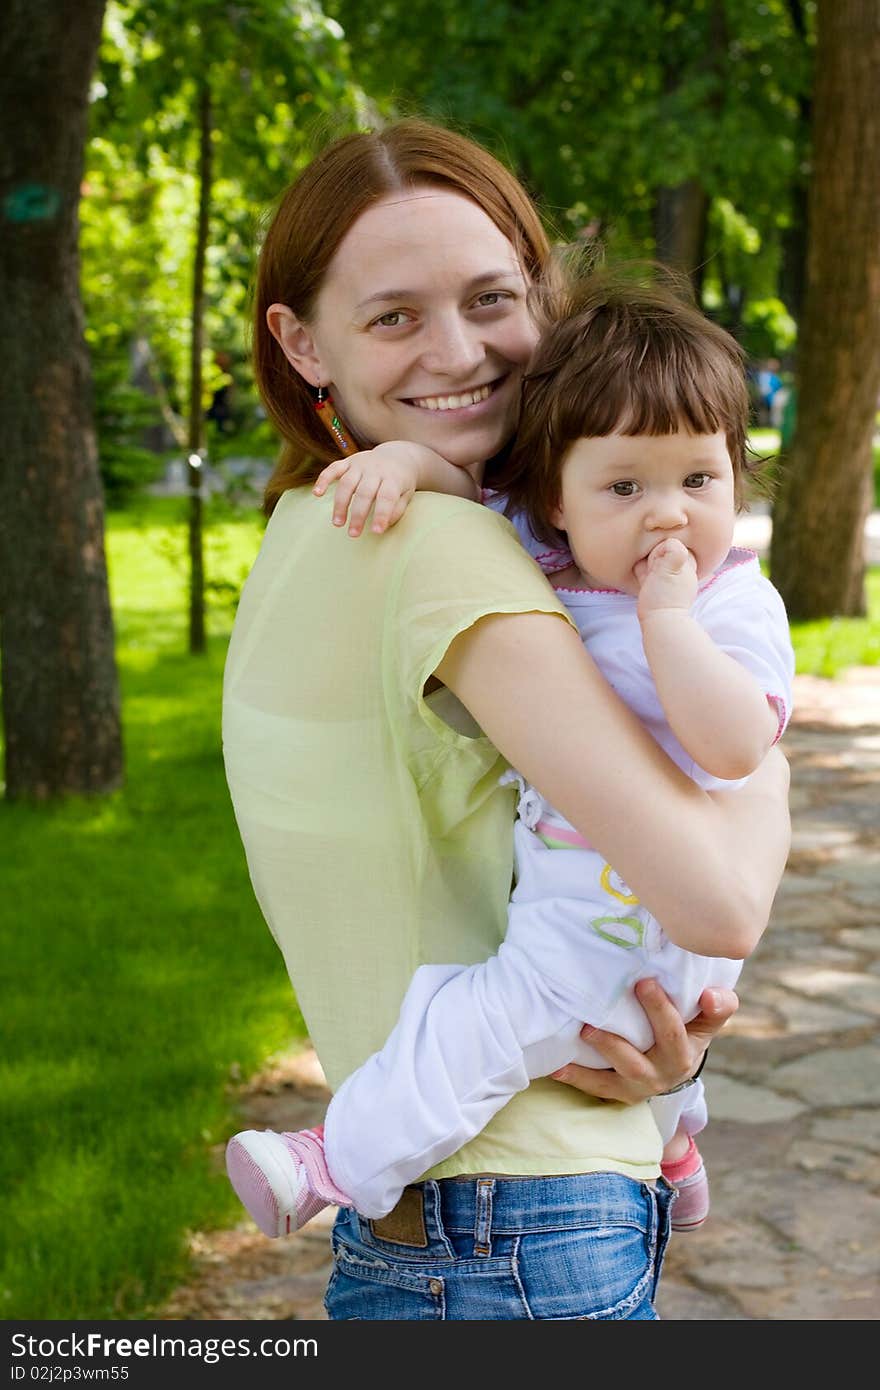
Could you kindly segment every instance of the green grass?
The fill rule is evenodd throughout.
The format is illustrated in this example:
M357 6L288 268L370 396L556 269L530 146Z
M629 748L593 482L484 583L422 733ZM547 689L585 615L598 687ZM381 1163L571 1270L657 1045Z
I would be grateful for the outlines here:
M867 574L868 615L865 619L837 618L791 624L797 672L833 679L841 670L854 665L868 666L880 664L880 568L874 567Z
M5 1253L0 1271L0 1316L6 1319L135 1318L149 1313L186 1269L186 1231L209 1228L242 1214L221 1167L222 1144L236 1126L229 1080L305 1033L283 966L253 897L223 775L219 739L219 692L231 609L211 613L209 652L200 660L185 655L185 592L174 556L178 540L167 524L182 505L162 502L110 519L108 545L123 695L127 774L125 790L107 799L75 800L50 808L0 803L4 880L0 917L5 1001L0 1030L0 1088L5 1102L0 1164L0 1219ZM208 550L232 575L247 569L259 541L259 524L229 520L212 530Z
M834 678L841 670L854 665L875 665L880 663L880 569L874 567L867 572L866 581L868 615L864 619L834 618L792 624L791 629L798 673ZM771 429L758 429L750 434L750 444L757 453L769 459L775 456L779 446L779 433ZM880 507L880 445L874 444L875 506Z

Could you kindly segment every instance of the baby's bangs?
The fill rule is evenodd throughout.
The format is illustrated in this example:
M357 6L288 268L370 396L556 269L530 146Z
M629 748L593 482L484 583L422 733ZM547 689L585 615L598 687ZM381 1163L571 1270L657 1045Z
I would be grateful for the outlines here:
M650 348L642 351L639 359L621 362L608 374L601 393L597 393L593 433L656 436L674 434L682 427L694 434L727 433L739 415L745 394L744 384L735 365L727 356L714 361L715 354L704 351L693 354L682 352L680 345L666 344L663 351Z

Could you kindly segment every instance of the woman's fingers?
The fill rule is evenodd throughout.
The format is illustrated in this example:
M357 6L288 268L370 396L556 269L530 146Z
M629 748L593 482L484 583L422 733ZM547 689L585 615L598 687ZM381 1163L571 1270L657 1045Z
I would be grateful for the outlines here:
M661 1091L677 1085L692 1075L701 1056L696 1054L682 1018L675 1006L655 979L649 978L638 982L635 987L636 997L646 1014L654 1036L654 1046L647 1053L661 1083Z
M686 1026L674 1005L654 979L646 979L637 983L635 991L652 1027L655 1040L653 1047L642 1053L621 1036L586 1026L581 1035L608 1061L608 1070L592 1069L572 1062L553 1074L554 1078L599 1098L635 1103L672 1089L694 1075L709 1044L737 1009L739 1001L734 991L718 988L705 990L700 1000L701 1012Z
M739 998L733 990L719 988L712 988L704 991L699 1000L701 1012L687 1025L686 1030L693 1044L697 1046L701 1055L737 1010L739 1006Z
M628 1085L611 1069L593 1069L571 1063L552 1074L553 1078L600 1099L613 1100L626 1100L622 1092Z

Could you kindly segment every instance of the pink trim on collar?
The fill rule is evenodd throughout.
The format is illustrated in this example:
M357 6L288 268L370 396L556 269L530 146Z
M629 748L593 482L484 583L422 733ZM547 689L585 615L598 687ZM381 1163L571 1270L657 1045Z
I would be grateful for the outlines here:
M703 593L721 577L732 570L751 563L759 558L756 551L743 547L732 547L720 568L702 584L698 588L698 593ZM732 556L742 557L735 559L732 563L728 563Z

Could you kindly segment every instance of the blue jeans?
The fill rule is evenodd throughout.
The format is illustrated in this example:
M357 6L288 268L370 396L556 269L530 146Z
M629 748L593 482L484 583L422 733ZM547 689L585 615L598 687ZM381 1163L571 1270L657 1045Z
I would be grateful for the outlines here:
M669 1212L674 1192L661 1178L654 1187L610 1172L546 1178L485 1177L431 1181L408 1187L392 1214L373 1222L347 1207L340 1210L333 1232L334 1266L324 1303L331 1320L657 1320L653 1302L669 1232Z

